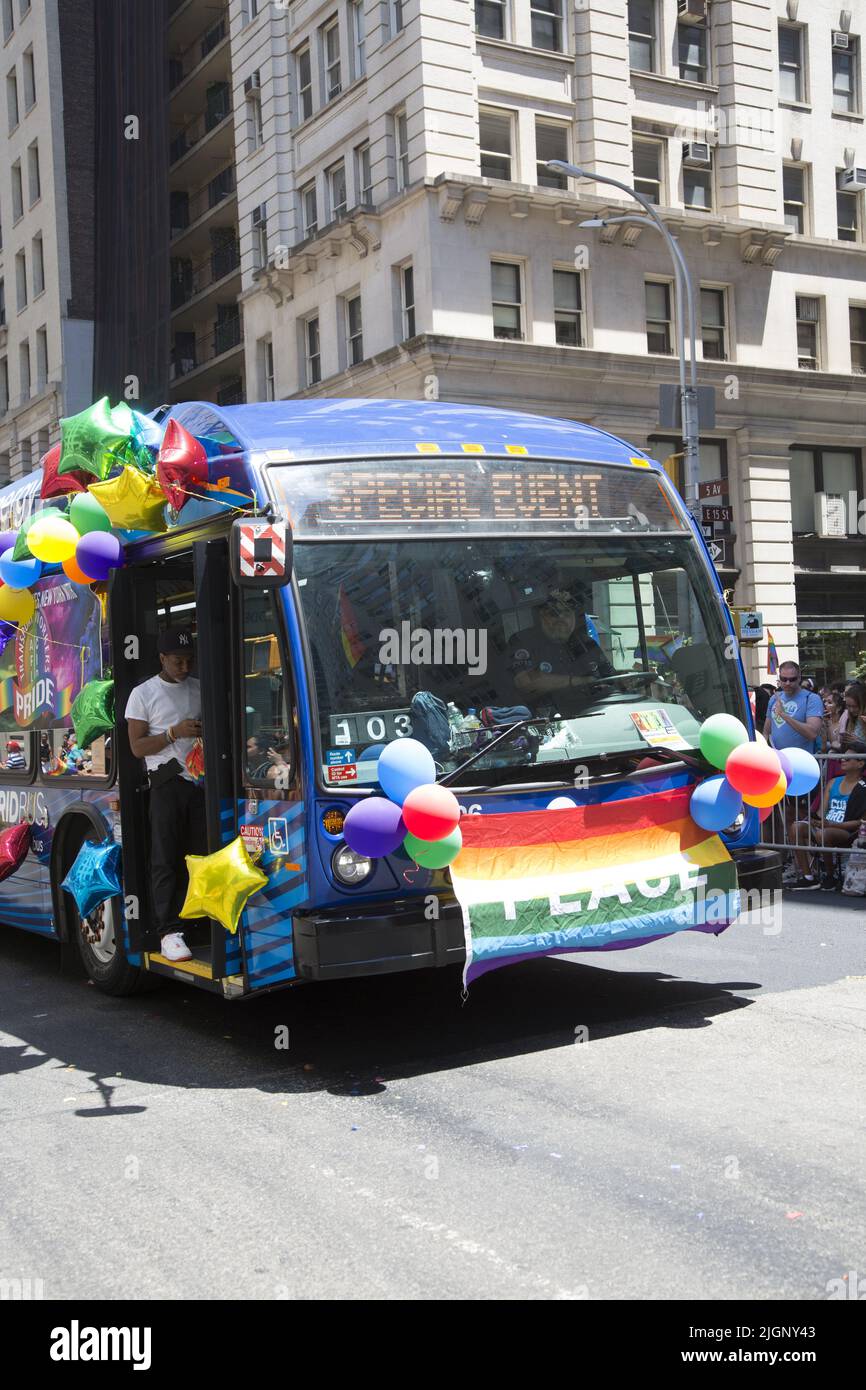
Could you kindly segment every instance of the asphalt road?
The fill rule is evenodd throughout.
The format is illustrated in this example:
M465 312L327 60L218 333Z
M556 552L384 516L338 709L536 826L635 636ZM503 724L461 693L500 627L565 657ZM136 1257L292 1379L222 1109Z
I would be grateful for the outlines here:
M786 899L778 922L739 924L717 939L693 934L615 955L551 959L492 972L472 986L465 1005L455 971L299 988L252 1003L232 1003L172 984L139 999L111 1001L78 977L60 975L57 947L5 929L0 932L0 1278L40 1279L46 1299L371 1298L400 1299L827 1299L829 1282L866 1268L866 1180L863 1079L866 1056L866 902L812 895ZM288 1028L288 1049L274 1045Z

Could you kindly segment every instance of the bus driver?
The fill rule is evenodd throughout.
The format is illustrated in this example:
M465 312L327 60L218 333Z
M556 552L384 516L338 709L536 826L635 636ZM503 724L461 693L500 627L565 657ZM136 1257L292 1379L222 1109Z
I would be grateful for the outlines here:
M158 640L161 672L132 689L125 711L131 752L146 762L150 786L151 874L154 915L161 935L161 954L171 961L189 960L192 954L182 934L179 912L187 890L185 854L207 854L207 843L204 792L189 771L185 761L201 732L200 683L190 675L194 659L192 631L188 630L165 630Z
M577 612L577 597L564 588L549 589L537 610L538 624L515 634L509 642L508 659L514 686L522 697L531 696L539 703L568 707L584 704L597 682L614 674L614 669L588 628L585 611Z

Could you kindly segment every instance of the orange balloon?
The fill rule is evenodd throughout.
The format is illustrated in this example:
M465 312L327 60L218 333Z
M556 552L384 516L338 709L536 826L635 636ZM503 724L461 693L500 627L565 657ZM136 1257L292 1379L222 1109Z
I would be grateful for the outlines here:
M86 585L93 582L93 578L85 573L78 565L74 557L70 558L62 562L62 568L67 577L77 583Z
M762 809L769 808L778 803L785 795L787 788L787 780L783 771L776 785L771 791L758 795L744 795L743 799L746 804Z

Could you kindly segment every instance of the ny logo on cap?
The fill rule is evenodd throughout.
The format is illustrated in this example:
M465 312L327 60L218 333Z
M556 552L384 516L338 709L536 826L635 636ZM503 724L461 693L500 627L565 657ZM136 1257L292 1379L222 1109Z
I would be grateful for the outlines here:
M180 646L188 646L190 643L190 639L188 635L184 633L179 635L178 639Z

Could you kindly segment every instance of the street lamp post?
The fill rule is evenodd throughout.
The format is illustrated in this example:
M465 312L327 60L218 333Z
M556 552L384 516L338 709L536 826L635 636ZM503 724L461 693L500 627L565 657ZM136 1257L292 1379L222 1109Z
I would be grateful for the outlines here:
M696 356L696 320L694 294L689 270L678 243L647 198L635 189L615 179L561 160L547 161L547 167L561 173L610 185L624 192L642 207L646 216L627 215L605 219L589 219L581 223L581 227L602 226L630 223L653 226L663 237L672 259L674 269L678 331L681 426L684 462L685 502L691 514L699 523L699 424ZM689 370L687 382L685 346L685 324L687 316L690 344Z

